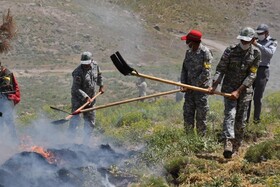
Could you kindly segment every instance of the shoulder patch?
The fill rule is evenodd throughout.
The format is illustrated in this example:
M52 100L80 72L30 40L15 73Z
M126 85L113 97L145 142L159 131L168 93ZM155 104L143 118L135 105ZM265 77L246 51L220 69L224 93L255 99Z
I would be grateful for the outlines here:
M250 69L250 72L255 73L256 73L258 68L256 66L252 66Z
M207 62L204 62L204 68L206 69L210 69L211 68L211 64Z

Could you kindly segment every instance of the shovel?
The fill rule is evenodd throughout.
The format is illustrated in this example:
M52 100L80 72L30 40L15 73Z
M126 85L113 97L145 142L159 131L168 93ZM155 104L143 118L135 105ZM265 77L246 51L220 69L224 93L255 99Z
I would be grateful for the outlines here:
M139 73L134 69L128 65L119 52L117 51L116 53L111 55L110 57L112 61L118 70L124 75L132 75L149 79L165 83L169 84L183 87L188 89L205 93L209 94L209 93L208 89L203 88L189 85L181 83L168 80L155 77ZM227 97L231 97L231 94L227 93L217 92L219 91L214 91L214 94L223 96Z
M81 110L77 112L72 113L72 115L76 115L81 113L88 112L94 110L102 109L105 108L109 107L123 104L127 103L141 100L150 98L155 97L171 94L178 92L182 92L181 91L180 89L175 89L177 90L173 90L159 93L146 96L139 97L125 100L115 102L103 105L102 105L95 107Z
M57 125L62 124L66 122L72 118L74 114L79 113L79 111L81 111L83 109L89 104L95 100L93 99L95 99L102 93L100 92L99 92L88 101L72 113L68 115L68 116L63 119L57 120L52 122L52 124L53 124ZM53 109L65 112L67 112L60 109L54 108L56 107L50 107Z
M55 110L66 113L67 114L71 115L72 113L69 112L56 107L52 106L49 107L54 110Z

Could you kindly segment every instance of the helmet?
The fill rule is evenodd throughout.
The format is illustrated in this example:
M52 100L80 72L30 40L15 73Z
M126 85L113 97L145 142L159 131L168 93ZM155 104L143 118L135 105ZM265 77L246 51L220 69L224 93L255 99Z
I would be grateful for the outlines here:
M88 52L83 52L81 56L81 64L90 64L92 59L92 53Z

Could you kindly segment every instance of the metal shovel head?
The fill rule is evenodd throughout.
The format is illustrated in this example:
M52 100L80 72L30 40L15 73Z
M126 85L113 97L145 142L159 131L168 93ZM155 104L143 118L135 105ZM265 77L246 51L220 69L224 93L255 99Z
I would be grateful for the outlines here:
M61 120L52 121L51 123L54 125L60 125L65 123L69 121L65 119L59 119Z
M122 74L126 76L127 75L129 75L133 72L131 71L135 71L134 69L129 66L118 51L116 53L111 55L110 57L112 61L116 67Z
M51 106L50 107L51 109L62 112L69 114L71 114L71 113L61 109Z
M127 76L125 75L129 75L128 74L124 68L120 61L116 55L117 54L112 54L110 57L112 61L115 66L119 71L120 72L124 75Z

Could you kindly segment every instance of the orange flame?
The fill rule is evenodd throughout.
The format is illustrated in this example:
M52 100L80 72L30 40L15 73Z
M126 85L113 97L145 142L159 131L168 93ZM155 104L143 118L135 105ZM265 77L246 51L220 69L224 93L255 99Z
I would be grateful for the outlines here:
M32 146L31 149L31 151L35 152L42 155L43 157L47 159L48 162L52 164L56 162L56 160L54 154L50 152L45 150L43 147L37 146Z

